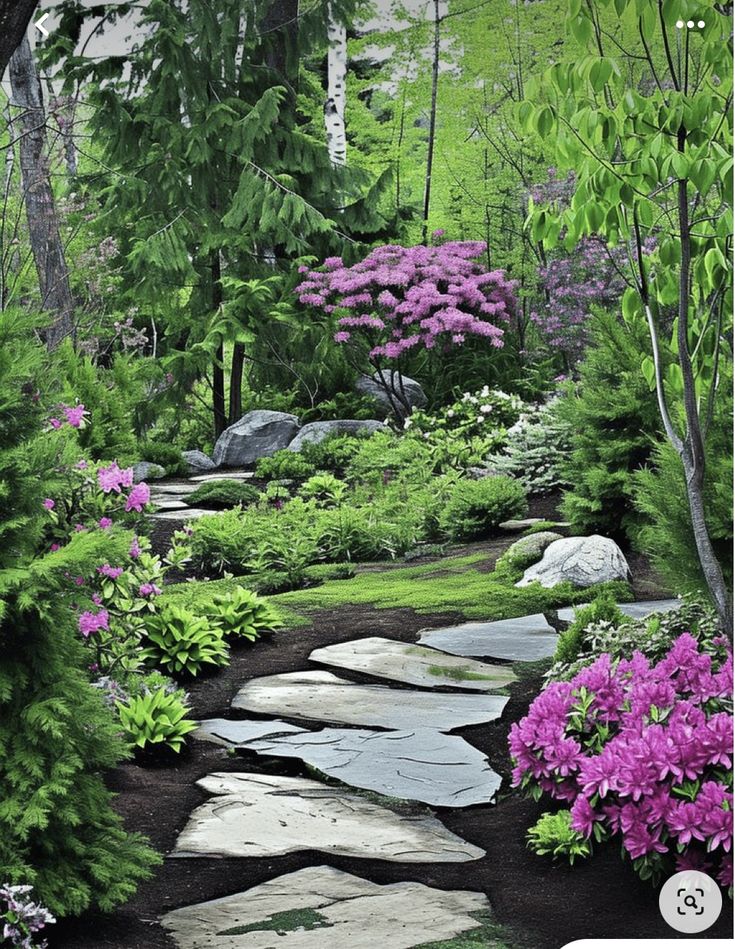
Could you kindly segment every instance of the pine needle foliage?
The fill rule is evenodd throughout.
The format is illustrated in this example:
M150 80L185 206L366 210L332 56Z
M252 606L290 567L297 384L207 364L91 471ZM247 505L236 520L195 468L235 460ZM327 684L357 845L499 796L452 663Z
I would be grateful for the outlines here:
M115 765L127 752L112 714L86 679L87 654L81 641L68 589L68 575L88 575L118 547L120 557L129 544L129 536L112 534L79 534L59 552L40 555L36 552L43 525L44 476L51 469L41 464L49 439L41 432L42 410L34 382L42 372L43 349L33 342L34 321L8 312L0 314L0 880L33 885L35 896L57 916L79 913L92 905L106 911L130 897L157 858L140 836L127 834L111 805L112 798L99 772Z

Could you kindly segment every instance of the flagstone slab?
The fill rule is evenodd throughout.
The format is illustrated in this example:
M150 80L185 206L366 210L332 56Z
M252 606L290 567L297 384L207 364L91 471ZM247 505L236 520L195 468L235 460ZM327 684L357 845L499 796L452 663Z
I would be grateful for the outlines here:
M500 530L508 532L519 532L535 526L536 524L543 523L544 519L542 518L528 518L524 519L512 519L501 522L498 526Z
M387 686L358 684L323 671L305 671L252 679L238 691L232 703L232 707L256 713L333 723L394 729L429 728L448 731L468 725L489 722L499 718L507 702L507 697L495 695L473 695L393 689Z
M210 742L230 748L236 748L241 745L258 738L305 731L295 725L280 721L242 720L212 719L199 722L199 726L192 734L193 738Z
M419 636L419 643L458 656L488 657L512 661L534 661L552 656L555 652L558 635L541 614L534 614L529 616L490 622L468 622L457 626L425 631Z
M309 657L311 661L359 672L408 684L432 688L447 686L473 691L489 692L506 686L517 679L508 666L498 666L461 658L429 648L400 642L380 637L371 637L344 643L336 644L314 650Z
M400 814L342 787L331 787L310 779L248 773L213 773L198 781L198 786L216 796L195 809L177 840L172 857L271 857L301 850L314 850L351 857L410 863L462 862L479 859L485 855L485 851L466 842L448 830L434 817Z
M325 774L353 787L371 790L386 796L444 807L458 807L491 803L501 784L501 777L491 768L485 755L461 738L426 728L411 730L384 732L350 729L328 728L323 730L255 740L240 747L263 756L297 758Z
M156 512L151 515L154 519L165 520L184 521L198 518L207 515L211 515L216 512L210 509L186 508L179 510L169 510Z
M168 931L179 949L347 949L407 949L445 940L479 928L481 919L490 917L490 908L486 895L477 892L439 890L413 881L382 885L327 866L305 868L279 877L240 893L174 910L161 919L162 926Z
M227 470L214 473L192 476L189 481L199 483L222 480L249 480L255 477L255 471L235 469L229 469Z
M159 512L164 511L176 511L188 509L188 505L178 497L153 497L152 502L156 507Z

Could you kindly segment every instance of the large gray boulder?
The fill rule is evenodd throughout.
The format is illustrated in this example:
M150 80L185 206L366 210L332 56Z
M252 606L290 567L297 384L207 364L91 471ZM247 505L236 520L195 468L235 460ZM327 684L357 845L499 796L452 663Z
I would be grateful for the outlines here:
M218 439L213 452L213 461L216 466L233 467L243 467L253 464L260 458L272 455L278 450L286 448L296 435L300 427L298 418L286 413L264 410L255 410L245 414L240 420L226 429Z
M216 469L215 463L208 455L201 451L197 450L191 450L182 452L183 458L188 467L190 473L197 474Z
M560 583L569 582L578 587L584 588L596 584L614 580L627 580L630 575L629 566L621 550L613 540L599 535L592 535L587 537L570 537L555 541L546 548L541 560L527 569L523 577L515 586L526 586L533 582L537 581L544 587L550 588Z
M383 429L387 430L383 422L376 420L330 420L310 423L304 426L288 446L290 451L300 451L305 444L310 443L314 444L319 443L332 434L346 434L353 435L360 431L373 432Z
M380 382L381 374L387 385L406 399L410 408L423 408L427 403L427 398L420 384L416 381L407 376L403 376L398 372L392 374L390 370L383 369L375 372L373 376L361 375L358 379L355 386L356 390L362 394L371 397L383 411L387 415L393 411L389 397Z

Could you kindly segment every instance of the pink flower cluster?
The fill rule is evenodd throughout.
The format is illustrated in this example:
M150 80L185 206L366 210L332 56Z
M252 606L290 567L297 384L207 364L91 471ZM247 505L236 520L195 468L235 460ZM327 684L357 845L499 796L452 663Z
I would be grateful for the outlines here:
M724 710L733 688L732 655L719 662L699 648L694 637L687 633L680 635L665 658L653 666L639 651L629 660L614 661L605 653L569 682L552 682L533 702L526 717L511 727L509 745L514 764L513 786L530 784L571 805L572 827L589 838L597 822L609 833L621 835L623 846L632 859L678 852L678 869L703 861L702 850L723 886L732 883L732 766L733 722L731 712Z
M335 342L347 343L357 332L368 341L370 358L397 358L417 348L434 349L439 341L447 345L463 343L467 336L485 337L492 346L503 347L504 330L497 323L509 321L515 307L514 284L499 270L486 272L476 260L486 250L482 242L448 242L437 247L387 245L374 249L362 262L347 268L340 258L327 258L322 271L307 271L304 281L295 289L301 302L339 315Z
M76 429L81 429L86 423L86 419L89 414L86 410L84 405L80 403L74 406L60 405L61 412L64 416L64 420L56 417L50 419L49 423L51 427L57 430L61 428L65 421L72 427Z
M109 630L109 615L107 610L103 609L95 613L90 611L86 611L81 614L78 621L79 629L82 635L87 638L92 634L101 630Z
M126 500L125 511L129 512L134 510L140 513L150 500L150 490L148 485L142 482L133 486L134 473L132 468L120 469L116 461L108 466L100 468L97 473L98 483L103 493L108 494L112 492L121 493L122 488L132 488Z

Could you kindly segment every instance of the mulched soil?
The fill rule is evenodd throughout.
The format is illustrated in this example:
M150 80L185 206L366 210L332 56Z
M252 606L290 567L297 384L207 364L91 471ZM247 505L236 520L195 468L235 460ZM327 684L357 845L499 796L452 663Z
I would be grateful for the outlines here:
M409 865L348 858L307 851L270 859L167 859L152 880L142 885L136 897L112 915L90 914L52 926L51 949L163 949L174 945L156 919L173 908L235 893L303 867L326 864L382 884L413 880L441 889L472 889L487 893L497 921L509 927L519 944L527 949L556 949L579 938L678 938L659 916L656 889L640 882L614 847L600 849L591 861L570 868L533 855L525 847L525 832L546 808L510 791L506 738L511 723L522 717L541 686L538 676L516 682L501 722L458 731L489 757L492 765L505 779L498 804L460 810L439 809L435 811L450 830L488 852L482 860L461 864ZM189 690L196 718L230 717L229 703L240 685L250 677L309 668L308 655L317 647L367 636L382 636L413 643L419 630L464 620L456 614L421 616L408 609L384 610L347 606L313 615L313 626L276 635L252 648L234 651L231 665L220 674L194 682ZM299 762L227 755L223 748L197 741L173 761L146 764L128 763L110 772L108 784L118 795L116 805L128 828L144 832L160 852L170 852L192 809L208 797L193 783L211 771L251 771L309 776ZM665 596L644 560L631 556L638 596ZM702 938L729 937L732 932L728 911ZM471 547L488 550L495 558L514 538Z

